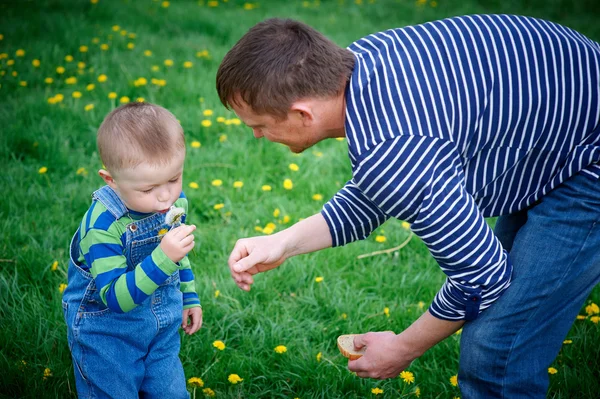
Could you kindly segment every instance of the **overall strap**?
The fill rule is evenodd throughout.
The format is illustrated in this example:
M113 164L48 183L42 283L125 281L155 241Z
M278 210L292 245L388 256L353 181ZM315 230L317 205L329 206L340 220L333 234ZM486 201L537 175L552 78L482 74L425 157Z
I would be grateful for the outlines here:
M95 191L92 195L92 199L101 202L114 217L118 220L123 216L128 213L128 210L124 203L113 189L107 185Z

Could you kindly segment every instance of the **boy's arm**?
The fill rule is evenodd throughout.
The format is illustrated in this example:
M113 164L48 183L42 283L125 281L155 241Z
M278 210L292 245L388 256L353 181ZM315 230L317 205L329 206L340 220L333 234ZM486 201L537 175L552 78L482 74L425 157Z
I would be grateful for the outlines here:
M183 295L183 309L186 309L196 307L202 307L196 290L193 272L191 268L188 256L187 255L179 262L180 268L179 273L181 285L180 284L180 289Z
M81 249L91 274L94 278L102 300L112 311L119 313L128 312L140 304L150 295L179 268L163 251L159 246L131 271L127 272L127 262L123 252L123 245L119 235L112 232L108 230L96 229L90 229L81 241Z

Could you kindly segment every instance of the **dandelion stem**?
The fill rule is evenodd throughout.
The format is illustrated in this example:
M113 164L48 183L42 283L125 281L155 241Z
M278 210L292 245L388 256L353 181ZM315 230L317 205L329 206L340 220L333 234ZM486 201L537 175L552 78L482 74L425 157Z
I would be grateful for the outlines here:
M411 241L413 235L411 232L410 234L406 240L402 243L399 246L384 250L375 251L370 253L362 254L357 257L357 259L361 259L364 258L378 255L391 253L397 251L401 249L405 246Z

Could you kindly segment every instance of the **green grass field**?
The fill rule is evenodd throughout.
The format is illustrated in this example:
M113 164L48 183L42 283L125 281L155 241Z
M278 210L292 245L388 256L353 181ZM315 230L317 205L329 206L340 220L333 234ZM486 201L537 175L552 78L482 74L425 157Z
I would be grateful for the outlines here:
M1 175L0 232L3 238L0 248L0 398L75 398L74 379L61 307L61 284L65 284L69 241L90 202L90 194L103 183L96 173L101 165L95 147L95 131L105 115L122 101L142 99L170 108L185 128L188 152L183 183L191 205L188 221L198 226L196 252L190 255L204 312L204 327L192 337L183 336L181 356L187 378L200 377L204 387L189 386L192 397L255 398L459 398L459 389L450 382L458 369L459 336L453 335L410 365L416 381L410 385L398 378L382 381L360 379L347 370L345 361L336 348L335 339L339 334L387 330L402 331L425 310L445 278L423 245L416 237L399 252L358 259L359 255L400 245L410 234L399 221L390 221L365 241L289 260L283 267L259 277L250 294L239 290L230 278L226 260L237 238L258 235L271 222L276 232L316 212L351 176L345 141L330 140L295 156L282 146L253 138L251 132L220 104L214 88L217 65L230 47L255 23L272 16L296 18L310 24L344 47L367 33L461 14L482 13L514 13L543 17L573 28L595 40L600 40L600 11L595 0L578 1L534 0L519 2L471 0L452 2L445 0L218 1L84 0L0 1L0 159L5 169ZM600 325L583 308L565 344L553 366L549 398L593 398L600 393ZM596 288L586 304L600 303L600 288ZM244 379L235 385L227 380L232 373ZM293 189L284 189L283 180L292 179ZM226 345L222 351L212 345L217 339ZM288 349L284 354L273 349L281 344Z

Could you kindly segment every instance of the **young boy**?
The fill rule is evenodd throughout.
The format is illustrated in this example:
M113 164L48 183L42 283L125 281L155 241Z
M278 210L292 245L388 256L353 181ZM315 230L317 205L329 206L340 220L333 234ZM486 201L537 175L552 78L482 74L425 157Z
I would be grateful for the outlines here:
M202 312L187 254L194 246L194 225L183 225L189 204L182 191L182 178L185 150L183 130L173 115L161 106L145 103L129 103L114 110L107 116L98 130L97 145L104 167L98 173L107 185L92 193L92 202L71 242L68 284L63 297L63 308L68 330L68 341L74 365L78 396L100 398L188 398L182 364L178 356L180 348L179 325L191 336L202 326ZM171 221L173 212L182 214L177 221Z

